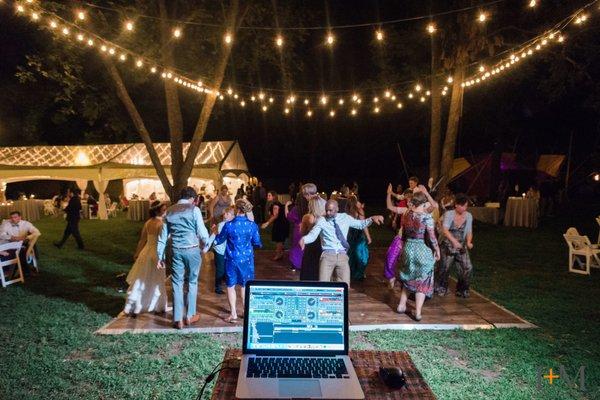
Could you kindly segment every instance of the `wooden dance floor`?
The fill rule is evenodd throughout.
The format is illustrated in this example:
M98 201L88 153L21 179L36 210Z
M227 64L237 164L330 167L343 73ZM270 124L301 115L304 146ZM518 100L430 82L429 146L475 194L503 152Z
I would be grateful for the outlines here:
M424 304L422 321L416 322L406 315L394 312L399 300L400 288L397 284L393 290L388 288L383 272L385 249L372 249L371 256L367 270L367 279L363 282L353 282L349 295L350 330L363 331L379 329L407 330L414 329L487 329L512 327L531 328L535 326L472 290L470 299L456 298L453 293L444 297L435 296ZM223 320L230 313L226 295L218 295L214 293L214 271L211 254L207 254L203 262L198 300L198 308L201 318L193 327L177 330L172 328L172 315L143 314L134 319L123 316L122 313L96 332L100 334L145 333L169 333L173 334L202 333L242 332L242 320L234 324L228 323ZM273 251L256 251L255 271L257 279L298 280L299 273L290 270L287 266L287 261L272 262ZM238 315L243 313L240 300L238 295ZM412 309L414 303L409 300L408 309ZM451 280L451 290L455 282Z

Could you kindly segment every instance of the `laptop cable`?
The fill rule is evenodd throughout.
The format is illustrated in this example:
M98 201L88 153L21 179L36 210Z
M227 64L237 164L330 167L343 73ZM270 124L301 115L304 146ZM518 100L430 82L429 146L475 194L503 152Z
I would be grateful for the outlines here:
M220 372L224 370L235 369L239 369L241 362L241 357L236 357L234 358L230 358L222 361L216 364L209 375L207 375L201 388L199 394L197 398L199 400L201 399L207 384L211 382Z

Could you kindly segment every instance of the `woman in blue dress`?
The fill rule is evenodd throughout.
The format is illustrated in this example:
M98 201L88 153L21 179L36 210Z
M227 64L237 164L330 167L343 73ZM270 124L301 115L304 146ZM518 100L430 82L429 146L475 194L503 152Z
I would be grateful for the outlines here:
M224 225L221 231L215 238L215 244L226 242L225 259L225 271L227 291L227 295L230 307L230 314L224 321L233 323L237 322L236 300L237 302L235 287L239 286L242 303L244 307L245 286L247 281L254 279L254 251L253 247L262 247L257 224L247 218L246 214L250 212L252 208L252 204L248 201L244 199L238 199L235 203L236 217ZM212 232L216 234L214 226Z
M347 240L350 247L348 251L349 264L351 272L351 279L362 281L365 279L365 272L369 258L369 251L368 246L371 242L371 239L368 228L362 229L349 228ZM346 213L356 219L365 220L364 205L360 203L355 195L350 195L347 201L346 209Z

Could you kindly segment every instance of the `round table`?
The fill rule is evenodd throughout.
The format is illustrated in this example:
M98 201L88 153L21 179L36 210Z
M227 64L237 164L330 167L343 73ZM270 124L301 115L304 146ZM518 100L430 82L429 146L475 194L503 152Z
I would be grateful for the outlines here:
M504 218L504 226L525 227L536 228L538 223L538 199L519 197L510 197L507 202Z
M150 200L130 200L129 203L127 217L129 220L140 221L144 221L149 218Z
M498 224L499 220L499 209L492 207L469 207L468 210L472 215L475 220L486 223L493 224Z

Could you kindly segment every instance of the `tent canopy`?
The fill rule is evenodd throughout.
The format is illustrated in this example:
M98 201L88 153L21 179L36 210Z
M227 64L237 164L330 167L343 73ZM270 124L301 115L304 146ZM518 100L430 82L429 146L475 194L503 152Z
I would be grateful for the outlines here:
M156 173L143 143L73 146L41 146L19 147L0 147L0 181L11 182L40 179L80 180L107 181L117 179L146 178L156 178ZM237 141L202 142L190 176L221 181L224 175L248 176L248 169L245 158ZM169 143L155 143L154 146L161 162L170 176L171 154ZM187 154L189 143L184 143L183 154Z

